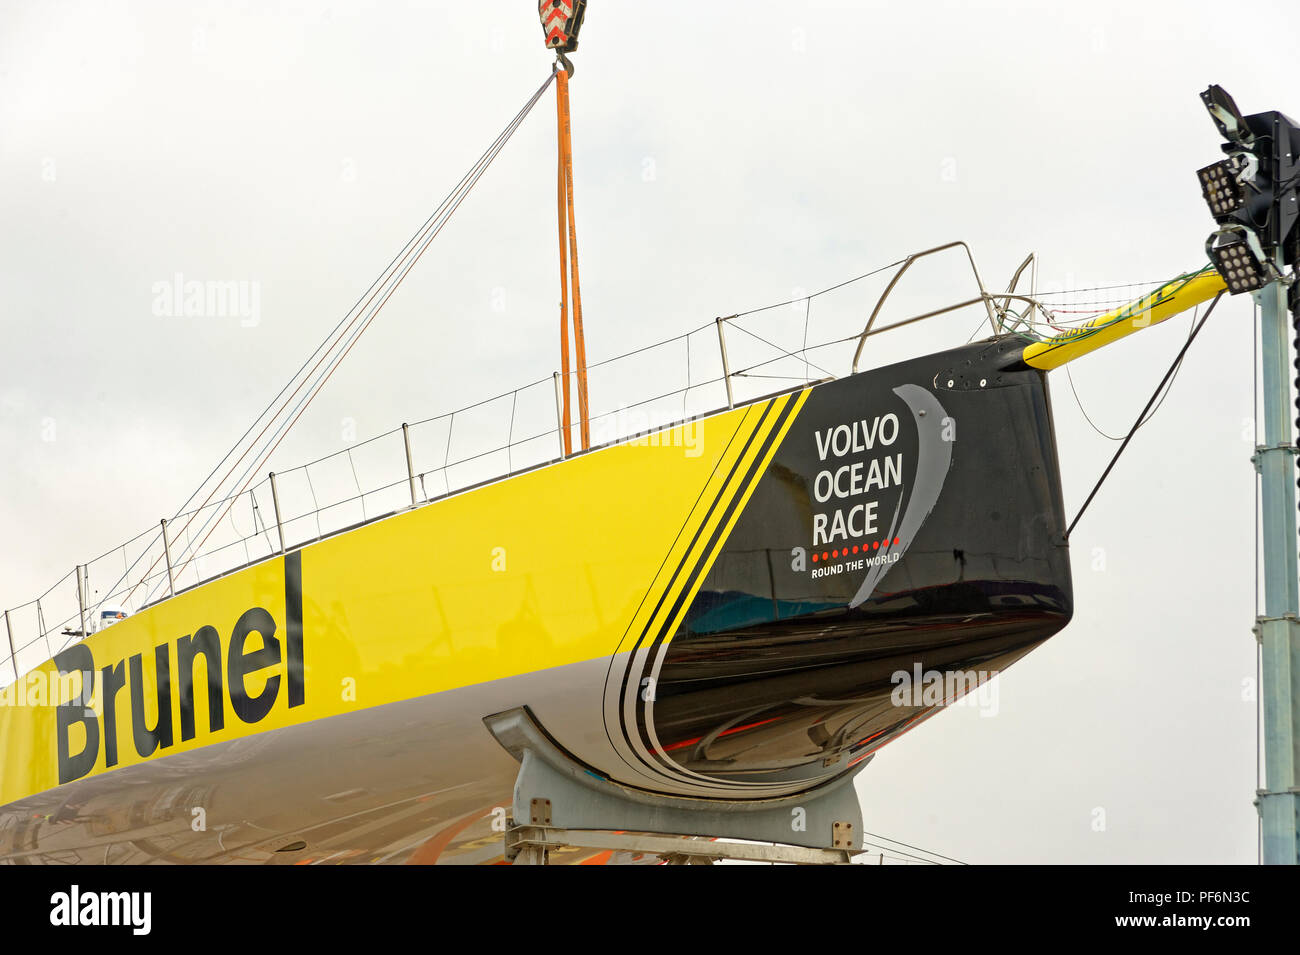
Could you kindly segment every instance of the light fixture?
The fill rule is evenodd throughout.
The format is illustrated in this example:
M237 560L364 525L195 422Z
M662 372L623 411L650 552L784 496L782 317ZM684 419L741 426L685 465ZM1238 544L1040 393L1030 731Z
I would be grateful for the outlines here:
M1252 154L1240 152L1233 154L1228 158L1199 169L1197 173L1205 200L1216 220L1244 207L1246 201L1245 182L1253 178L1258 168L1258 162Z
M1219 85L1212 85L1200 94L1204 104L1221 134L1225 139L1242 146L1248 146L1253 143L1254 137L1240 111L1231 96Z
M1235 295L1261 288L1273 279L1273 270L1263 251L1258 238L1253 232L1240 227L1231 227L1215 233L1207 239L1206 250L1216 270L1228 286L1229 293Z

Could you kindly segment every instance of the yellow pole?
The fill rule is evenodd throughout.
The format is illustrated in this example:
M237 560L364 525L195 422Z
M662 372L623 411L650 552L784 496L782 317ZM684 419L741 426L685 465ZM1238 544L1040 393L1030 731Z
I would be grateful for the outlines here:
M1077 328L1044 342L1036 342L1025 347L1021 358L1027 365L1044 370L1054 369L1145 328L1158 324L1182 312L1208 301L1226 289L1225 281L1211 268L1198 273L1173 280L1146 296L1122 308L1111 311Z

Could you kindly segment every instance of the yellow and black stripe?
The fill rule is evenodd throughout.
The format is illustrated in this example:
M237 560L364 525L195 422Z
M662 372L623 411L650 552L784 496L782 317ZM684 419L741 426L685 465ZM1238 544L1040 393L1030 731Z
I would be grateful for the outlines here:
M616 694L616 706L607 706L607 733L616 749L633 754L654 775L683 779L684 771L666 756L654 737L652 718L653 692L644 692L645 686L652 688L658 661L680 625L727 536L812 389L805 389L749 406L729 448L727 465L705 489L678 536L678 544L648 592L645 610L634 619L612 664L607 693Z

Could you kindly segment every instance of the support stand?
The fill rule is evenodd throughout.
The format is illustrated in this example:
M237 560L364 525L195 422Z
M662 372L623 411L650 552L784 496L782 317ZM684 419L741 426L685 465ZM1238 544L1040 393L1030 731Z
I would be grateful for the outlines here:
M844 864L861 851L861 811L853 784L856 771L807 793L774 799L736 801L662 795L628 787L598 775L576 762L547 736L526 708L517 708L485 718L487 729L521 764L513 792L512 815L505 837L506 859L517 864L546 864L549 851L564 847L646 853L659 856L672 864L708 864L722 858L801 864ZM736 839L777 845L756 845L717 839Z

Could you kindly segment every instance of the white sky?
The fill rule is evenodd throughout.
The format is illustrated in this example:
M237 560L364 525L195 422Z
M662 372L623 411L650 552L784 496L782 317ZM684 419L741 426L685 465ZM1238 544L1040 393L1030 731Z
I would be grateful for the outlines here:
M533 3L9 3L0 12L0 604L11 607L175 510L550 70ZM1196 95L1211 81L1225 85L1245 111L1300 109L1292 52L1300 33L1291 5L1280 3L717 2L659 5L591 0L573 85L578 224L589 357L596 361L688 330L718 316L803 295L946 240L970 241L987 284L1001 288L1027 251L1038 251L1040 290L1157 281L1200 265L1211 224L1193 173L1219 156L1217 135ZM1254 674L1251 302L1225 299L1192 349L1169 399L1129 449L1072 539L1077 611L1072 625L1001 678L996 718L965 708L942 713L884 751L860 778L868 829L972 862L1251 862L1256 858L1254 710L1242 687ZM341 447L348 418L361 438L539 379L555 369L554 101L548 95L283 446L272 466L285 468ZM1113 434L1125 432L1187 334L1186 316L1076 364L1073 380L1093 420ZM155 316L152 286L180 272L188 279L258 282L260 321ZM1087 427L1060 373L1052 381L1068 512L1074 513L1115 448ZM970 276L956 259L916 271L894 314L970 297ZM593 380L593 403L608 408L681 385L682 361L674 353L651 375ZM978 314L927 323L873 354L877 363L965 342ZM790 348L802 335L802 313L786 312L760 327ZM1238 20L1267 25L1273 51L1231 29Z

